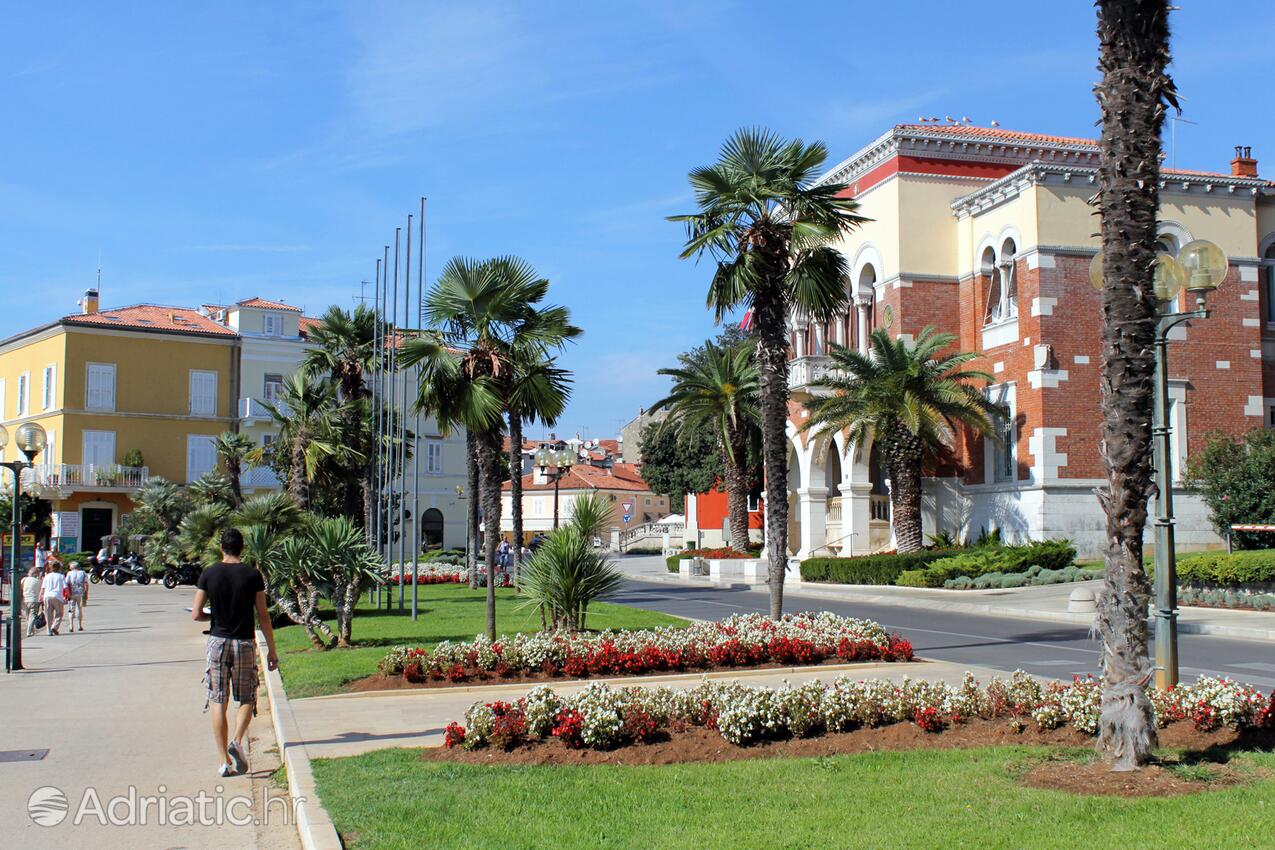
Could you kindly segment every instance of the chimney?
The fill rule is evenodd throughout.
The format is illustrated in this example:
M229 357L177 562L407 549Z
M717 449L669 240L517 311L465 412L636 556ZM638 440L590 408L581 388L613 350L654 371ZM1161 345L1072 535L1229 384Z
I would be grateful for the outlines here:
M99 307L99 291L95 288L89 288L84 291L84 295L80 302L82 313L86 315L98 313Z
M1257 160L1251 156L1251 146L1235 146L1235 156L1230 163L1232 176L1250 178L1258 177L1257 166Z

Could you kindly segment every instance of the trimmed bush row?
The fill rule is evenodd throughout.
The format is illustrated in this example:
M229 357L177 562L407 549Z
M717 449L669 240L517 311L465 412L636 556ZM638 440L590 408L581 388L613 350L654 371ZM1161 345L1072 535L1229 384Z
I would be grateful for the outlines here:
M1179 588L1178 601L1184 605L1195 605L1264 611L1275 611L1275 593L1267 592L1256 592L1242 588L1226 587L1207 587L1188 586Z
M842 676L831 683L813 681L796 687L752 688L733 682L708 681L689 689L624 687L616 690L603 683L592 683L576 694L563 697L547 687L537 687L516 702L477 702L465 713L465 726L452 722L445 729L444 746L473 749L488 746L510 749L525 741L557 738L568 748L606 749L650 740L656 732L698 726L717 730L727 742L740 746L769 738L804 737L909 721L932 733L975 718L1007 718L1021 730L1030 722L1045 730L1069 725L1092 736L1099 727L1101 686L1094 678L1044 684L1017 670L1009 680L993 679L984 689L969 673L960 687L921 681L855 681ZM1158 727L1189 720L1200 731L1228 728L1275 728L1275 696L1266 699L1256 688L1202 676L1194 685L1180 685L1168 691L1148 690Z
M801 580L852 584L893 584L905 570L917 569L952 554L954 550L928 550L911 553L884 553L848 558L809 558L801 563Z
M1275 549L1240 551L1229 555L1224 552L1204 552L1178 556L1176 564L1179 582L1185 584L1238 584L1268 582L1275 582Z
M554 675L636 674L735 666L744 667L769 663L816 664L833 657L846 661L909 661L913 657L911 644L897 635L891 635L875 622L821 612L786 615L777 621L760 614L733 615L719 622L698 622L684 628L664 628L600 633L546 632L505 636L492 643L482 634L469 643L441 642L432 650L396 646L380 661L379 670L385 675L401 675L420 682L426 679L460 681L486 672L501 676L541 672Z
M1105 570L1101 567L1092 569L1079 567L1073 565L1057 570L1033 566L1021 573L986 573L977 577L961 576L945 581L943 587L950 589L990 589L1045 585L1083 581L1102 578Z
M1060 570L1071 565L1077 552L1067 540L1033 542L1019 546L990 546L973 548L936 560L923 569L908 569L899 576L897 584L904 586L942 588L946 581L964 576L973 578L990 573L1006 574L1024 572L1031 566L1038 566L1043 569Z

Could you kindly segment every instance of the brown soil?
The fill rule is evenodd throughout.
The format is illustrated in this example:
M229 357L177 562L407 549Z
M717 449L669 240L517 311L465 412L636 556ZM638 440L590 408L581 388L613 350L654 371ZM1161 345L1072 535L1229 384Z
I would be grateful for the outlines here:
M883 663L925 663L916 658L911 662L897 662L884 659L874 659L861 662L847 662L834 657L818 663L786 664L771 662L759 665L741 666L721 666L682 670L653 671L645 674L612 674L571 676L564 674L547 674L542 672L509 674L503 677L486 671L475 672L463 681L433 680L418 683L409 681L401 675L386 675L379 672L351 682L345 687L348 692L366 692L388 690L466 687L509 684L537 684L586 680L593 678L604 680L622 678L628 680L661 676L690 675L726 672L747 672L771 669L788 669L814 667L852 663L872 664Z
M1175 796L1230 786L1252 778L1253 774L1242 774L1229 764L1201 764L1188 771L1169 765L1154 764L1135 771L1113 772L1108 765L1100 761L1081 763L1071 760L1050 760L1034 767L1023 776L1021 782L1032 787L1069 792L1073 794L1128 797L1160 797Z
M488 747L474 750L436 748L423 750L422 759L488 765L661 765L689 762L711 762L760 758L803 757L883 751L966 748L1009 745L1092 747L1095 738L1071 728L1042 731L1029 721L1021 731L1007 719L973 721L930 734L908 722L802 739L766 741L741 748L726 742L718 732L701 727L661 734L652 743L623 746L610 751L568 749L557 739L521 744L509 752ZM1154 794L1185 793L1239 780L1226 764L1207 764L1214 781L1192 781L1189 773L1177 773L1163 766L1141 771L1135 776L1120 774L1118 780L1095 779L1111 772L1102 762L1050 761L1029 770L1023 781L1030 785L1084 793ZM1222 763L1232 749L1271 749L1275 742L1275 734L1268 732L1237 735L1232 729L1203 734L1185 722L1160 730L1160 746L1185 750L1190 758L1198 761L1203 755Z

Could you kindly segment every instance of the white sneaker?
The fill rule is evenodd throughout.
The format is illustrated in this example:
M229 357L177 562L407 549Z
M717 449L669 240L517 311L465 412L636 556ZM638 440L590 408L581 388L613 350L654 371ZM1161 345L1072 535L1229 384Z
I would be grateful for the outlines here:
M229 764L222 764L218 770L218 775L223 778L227 778L234 775L234 768Z

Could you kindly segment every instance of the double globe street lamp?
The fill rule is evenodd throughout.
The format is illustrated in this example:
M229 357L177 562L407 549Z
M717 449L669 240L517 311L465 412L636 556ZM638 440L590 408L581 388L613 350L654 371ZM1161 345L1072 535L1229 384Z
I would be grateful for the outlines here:
M1173 497L1172 486L1173 481L1169 385L1167 360L1169 334L1172 329L1193 319L1206 319L1210 315L1205 305L1207 294L1219 287L1227 272L1228 262L1225 252L1212 241L1196 240L1184 245L1175 258L1165 253L1157 255L1152 286L1159 306L1155 337L1156 396L1153 429L1157 493L1156 500L1154 571L1155 619L1155 675L1157 688L1167 690L1179 682L1177 646L1177 589ZM1091 285L1100 292L1104 286L1103 255L1100 251L1092 261L1089 272ZM1194 309L1179 311L1175 309L1182 289L1194 297Z
M23 669L21 653L21 565L20 561L21 513L20 503L22 470L34 466L34 460L46 446L47 436L43 428L38 423L28 422L16 428L15 443L27 460L0 462L0 467L8 468L13 473L11 570L12 574L10 619L9 624L7 669L11 672ZM9 432L0 425L0 450L6 448L9 442Z
M554 486L553 513L553 527L556 531L559 526L559 484L562 477L568 472L575 461L575 453L566 447L554 448L547 446L543 446L534 454L534 459L542 474L546 476L552 475Z

